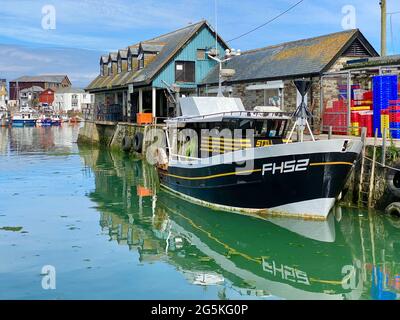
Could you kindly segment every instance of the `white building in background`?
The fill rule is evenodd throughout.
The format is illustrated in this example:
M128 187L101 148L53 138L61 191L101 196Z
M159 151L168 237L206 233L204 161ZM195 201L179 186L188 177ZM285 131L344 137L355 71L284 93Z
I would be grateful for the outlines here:
M55 95L55 99L53 105L54 111L61 112L75 111L80 112L82 111L82 108L93 103L94 101L94 95L86 92L82 89L78 88L66 87L68 88L60 88L56 90Z
M0 108L4 108L7 107L8 99L8 97L7 84L5 79L0 79Z

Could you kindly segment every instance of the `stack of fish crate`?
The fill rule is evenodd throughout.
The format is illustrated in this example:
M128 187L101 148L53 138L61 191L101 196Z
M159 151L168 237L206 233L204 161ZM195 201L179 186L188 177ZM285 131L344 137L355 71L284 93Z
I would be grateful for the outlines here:
M378 137L382 137L382 132L383 130L382 125L388 126L387 125L385 120L387 116L390 118L388 111L389 111L389 100L397 100L398 91L397 90L397 75L381 75L373 77L373 129L374 133L378 128ZM384 118L383 124L382 121L382 111ZM389 125L392 130L393 125L389 124Z

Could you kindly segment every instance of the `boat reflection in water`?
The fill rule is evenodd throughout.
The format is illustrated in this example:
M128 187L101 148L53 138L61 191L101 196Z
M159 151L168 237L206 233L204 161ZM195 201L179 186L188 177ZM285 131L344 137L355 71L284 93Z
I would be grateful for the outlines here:
M97 203L97 210L101 213L100 226L109 233L111 239L138 252L142 263L160 261L173 265L191 284L207 286L216 285L221 287L219 299L230 298L233 291L244 298L327 299L396 299L400 290L399 250L400 238L395 236L400 223L378 214L337 208L327 221L305 221L282 218L271 218L267 221L231 213L216 211L189 203L159 189L155 170L144 163L101 151L82 152L86 165L94 170L96 190L90 194L90 198Z

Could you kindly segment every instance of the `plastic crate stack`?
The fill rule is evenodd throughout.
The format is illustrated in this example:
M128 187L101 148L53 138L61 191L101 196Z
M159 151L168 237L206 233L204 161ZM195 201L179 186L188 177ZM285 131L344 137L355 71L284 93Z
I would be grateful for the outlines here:
M390 100L389 103L389 111L388 109L389 114L390 132L390 136L395 139L400 139L400 100Z
M361 119L362 117L372 115L372 113L364 113L360 114L361 111L371 111L373 103L372 98L372 91L368 91L359 89L353 90L353 98L351 101L351 119L352 135L358 136L360 135ZM370 122L365 120L367 119L363 119L364 126ZM370 130L372 133L372 126ZM368 127L367 130L368 133Z
M337 100L332 102L332 108L325 108L323 116L323 124L326 131L331 125L333 134L338 134L343 135L347 134L347 108L346 101L342 100Z
M388 115L387 111L383 111L383 110L388 110L390 100L397 100L397 93L398 95L397 86L397 75L382 75L378 76L374 76L373 79L373 130L374 133L378 128L378 137L382 137L382 111L384 112L384 116ZM389 125L392 129L392 124L389 119Z
M373 111L360 111L358 112L359 116L359 126L361 127L365 127L366 129L366 136L368 137L372 137L373 135Z

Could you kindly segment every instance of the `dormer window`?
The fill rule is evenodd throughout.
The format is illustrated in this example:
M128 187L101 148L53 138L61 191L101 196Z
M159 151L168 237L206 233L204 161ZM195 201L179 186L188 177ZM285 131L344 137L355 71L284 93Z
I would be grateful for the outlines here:
M100 75L103 76L104 76L104 65L102 61L100 64Z
M143 69L144 67L144 54L143 52L139 54L137 60L138 58L138 69Z
M131 71L132 69L132 56L130 55L128 55L127 64L128 71Z
M110 60L108 63L108 75L111 76L112 74L112 63Z
M120 57L118 60L118 73L121 73L122 71L122 61Z

